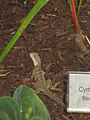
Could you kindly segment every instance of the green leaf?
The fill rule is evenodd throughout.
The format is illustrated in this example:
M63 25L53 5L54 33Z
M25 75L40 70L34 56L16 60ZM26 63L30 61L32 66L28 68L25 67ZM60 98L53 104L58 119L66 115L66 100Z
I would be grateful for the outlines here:
M80 0L79 3L77 14L78 17L78 13L79 14L82 3L82 0Z
M6 113L2 111L0 111L0 120L10 120L10 118L7 113Z
M10 41L2 53L0 57L0 62L2 62L2 61L11 49L15 44L23 32L24 30L35 16L40 10L48 1L49 0L38 0L38 2L36 4L28 14L21 25L20 26L16 33Z
M41 118L42 117L35 116L37 117L34 117L30 120L45 120Z
M14 93L13 98L18 104L20 108L21 114L21 119L24 120L31 120L33 117L38 116L42 118L42 120L51 120L50 117L50 116L45 106L41 100L40 99L31 88L27 87L23 85L22 84L19 88L18 87Z
M71 9L71 0L69 0L69 1L70 11Z
M20 120L20 112L19 107L14 100L10 97L2 97L0 100L0 120Z

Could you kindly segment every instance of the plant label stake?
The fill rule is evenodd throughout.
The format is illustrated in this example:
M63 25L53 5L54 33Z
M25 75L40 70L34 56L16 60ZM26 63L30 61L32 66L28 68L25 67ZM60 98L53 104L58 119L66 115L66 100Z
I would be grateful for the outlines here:
M90 72L69 72L69 79L68 94L68 106L67 111L70 112L77 112L90 113Z

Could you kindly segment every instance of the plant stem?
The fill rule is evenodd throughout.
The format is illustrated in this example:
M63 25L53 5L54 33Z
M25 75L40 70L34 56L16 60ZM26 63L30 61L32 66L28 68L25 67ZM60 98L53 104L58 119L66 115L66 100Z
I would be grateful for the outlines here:
M72 8L71 7L72 11L72 14L74 21L76 29L78 29L78 20L77 19L75 7L74 0L71 0L71 4Z

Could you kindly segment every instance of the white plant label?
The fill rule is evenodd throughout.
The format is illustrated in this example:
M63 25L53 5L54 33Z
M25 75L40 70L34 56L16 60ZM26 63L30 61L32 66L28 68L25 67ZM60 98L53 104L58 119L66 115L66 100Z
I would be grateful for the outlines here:
M69 72L69 78L68 93L68 105L67 112L85 112L90 113L90 72Z

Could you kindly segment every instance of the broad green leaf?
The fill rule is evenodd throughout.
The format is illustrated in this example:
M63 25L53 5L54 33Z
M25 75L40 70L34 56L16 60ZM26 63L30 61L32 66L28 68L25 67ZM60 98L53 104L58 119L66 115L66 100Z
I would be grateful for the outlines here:
M35 116L37 117L34 117L30 120L45 120L41 118L42 117Z
M31 88L27 87L23 85L22 84L19 88L18 87L14 93L13 98L16 102L17 102L20 107L21 115L21 119L24 120L31 120L33 117L38 116L42 118L42 120L51 120L50 117L50 116L45 106L40 99Z
M7 113L3 111L0 111L0 120L11 120Z
M20 111L19 107L14 100L10 97L2 97L0 100L0 120L20 120Z

